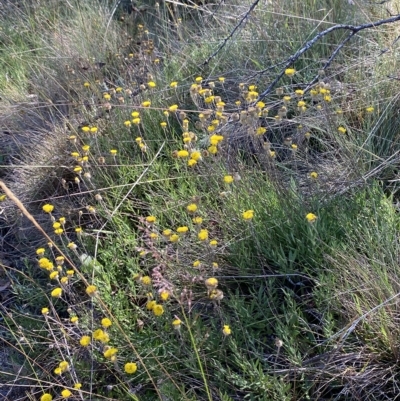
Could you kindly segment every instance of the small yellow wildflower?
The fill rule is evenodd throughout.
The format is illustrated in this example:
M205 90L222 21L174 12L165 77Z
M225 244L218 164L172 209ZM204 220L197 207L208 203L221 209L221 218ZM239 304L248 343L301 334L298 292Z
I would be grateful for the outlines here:
M209 243L210 246L214 248L215 247L218 245L218 241L216 240L211 240Z
M372 113L374 111L374 107L372 106L370 106L366 108L366 112L368 113Z
M196 204L194 203L192 203L188 205L187 208L188 212L192 213L196 212L198 208Z
M80 319L76 316L72 316L74 317L71 317L70 322L73 323L77 323L79 320Z
M185 158L189 157L189 152L186 150L179 150L177 153L177 157L180 158Z
M104 93L103 98L108 101L111 99L111 95L107 93Z
M181 234L186 233L187 233L189 229L188 228L187 226L181 226L177 228L176 231Z
M81 127L81 130L86 133L90 131L90 127L86 126L82 126L84 127Z
M169 299L170 295L171 294L167 291L164 290L160 292L160 299L163 301L167 301Z
M343 126L339 126L338 129L339 132L343 134L345 134L347 130Z
M198 238L200 241L204 241L208 239L208 230L206 229L201 229L198 234Z
M195 82L197 83L201 83L203 79L201 76L199 76L195 78Z
M124 124L126 127L130 127L131 125L131 121L127 120L124 122Z
M112 324L111 320L108 318L103 318L101 321L101 325L105 328L107 328L111 326Z
M72 394L70 390L66 389L65 389L63 390L62 390L61 394L62 398L68 399L67 398L71 397Z
M224 335L227 336L231 335L231 329L229 325L225 325L223 326L223 330L222 330Z
M140 124L141 120L140 118L134 118L132 121L133 124L138 125Z
M296 89L298 90L295 90L296 95L300 96L304 94L304 90L300 89Z
M293 68L287 68L285 71L285 75L288 75L286 76L292 77L296 72L297 71Z
M178 82L174 81L175 82L171 82L170 85L171 88L176 88L178 86Z
M167 126L167 122L164 121L160 123L160 125L162 128L166 128Z
M309 223L313 223L317 220L317 216L316 215L312 213L308 213L306 216L306 218Z
M260 136L264 134L266 134L264 133L268 130L264 127L258 127L256 131L256 135Z
M301 108L305 106L306 104L306 102L301 100L301 101L298 102L297 105L300 109Z
M59 368L64 372L69 369L69 363L67 361L63 361L59 363Z
M146 217L146 221L151 224L155 223L156 219L157 218L153 215L148 216Z
M84 335L86 336L82 336L80 340L80 345L85 347L89 345L91 343L91 339L90 336Z
M313 171L313 172L310 173L310 177L314 179L317 179L318 177L318 173Z
M108 359L112 359L116 354L118 351L118 349L114 347L111 347L107 349L103 352L104 357Z
M45 213L50 213L54 210L54 206L50 204L45 204L42 208Z
M218 149L216 145L212 145L207 149L210 154L216 154L218 150Z
M149 300L146 304L146 309L149 310L153 310L154 306L156 305L156 301L152 300L150 302Z
M223 179L226 184L231 184L234 180L233 176L231 175L225 175Z
M36 250L36 254L39 256L43 256L45 252L45 249L43 248L39 248Z
M59 375L61 375L63 373L61 368L59 367L58 367L54 369L54 374Z
M142 106L146 108L150 107L151 105L151 101L144 101L143 103L142 101Z
M172 230L170 229L164 229L162 233L163 235L167 237L171 235L172 234Z
M162 305L158 304L156 304L154 305L152 310L154 315L156 316L160 316L164 313L164 309Z
M54 279L58 278L59 274L59 272L57 271L53 271L55 272L51 272L49 276L50 279Z
M78 390L81 389L82 385L82 384L78 382L79 383L75 383L73 387L73 388Z
M197 268L200 267L201 263L201 261L199 260L197 260L193 262L193 267Z
M224 83L225 82L225 78L224 77L220 77L218 78L219 82Z
M249 220L253 219L254 215L254 210L248 210L242 213L242 215L243 219L245 220Z
M152 283L152 281L150 277L148 276L143 276L141 280L141 283L146 286L150 286Z
M45 393L41 396L40 401L52 401L53 399L54 398L50 395L52 394L46 393Z
M168 110L171 112L175 112L177 110L179 106L176 104L169 106Z
M291 148L294 150L297 150L298 149L298 145L296 144L291 144Z
M169 239L171 242L175 242L179 241L180 238L179 235L175 234L172 234L169 238Z
M111 149L110 152L111 155L115 156L117 154L117 150L115 149Z
M57 235L61 235L64 231L62 228L58 228L54 230L54 233Z
M91 133L94 134L98 132L98 128L96 127L91 127L90 130Z
M176 320L175 318L172 322L172 326L173 324L174 329L179 330L181 326L182 322L178 317Z
M90 87L90 83L88 82L84 82L83 86L87 88L89 88Z
M203 220L203 218L198 216L193 218L192 217L192 222L195 224L202 224Z
M45 307L43 308L42 308L41 312L44 316L45 315L49 314L49 308Z
M51 296L55 298L60 298L62 295L62 289L58 287L54 289L53 289L51 293Z
M218 280L216 278L212 277L205 280L205 285L209 290L217 288L218 284Z
M153 81L151 81L147 83L148 87L151 88L155 88L156 87L156 83Z
M132 362L128 362L130 363L126 363L124 367L124 371L128 374L134 374L137 370L137 364Z
M6 200L7 196L5 194L1 194L3 195L0 195L0 202L2 202Z
M94 285L90 285L86 288L86 292L89 296L93 296L96 293L97 289L98 288Z

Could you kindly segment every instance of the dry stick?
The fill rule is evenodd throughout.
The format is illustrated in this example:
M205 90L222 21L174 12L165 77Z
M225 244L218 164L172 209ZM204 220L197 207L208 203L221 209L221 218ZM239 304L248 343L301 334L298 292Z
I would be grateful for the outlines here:
M250 7L243 17L228 36L225 38L221 44L213 54L207 58L208 59L201 64L203 66L208 64L211 59L215 57L226 44L232 37L235 33L237 30L248 17L249 15L257 5L258 4L260 0L256 0Z
M283 68L276 78L273 81L264 92L262 92L257 101L264 99L274 88L285 73L286 69L293 65L294 62L299 59L299 57L307 51L318 41L323 37L336 30L347 30L352 31L339 45L323 68L324 69L328 68L334 58L345 43L351 39L354 35L362 30L376 27L382 25L395 22L400 20L400 14L393 17L366 24L358 25L359 26L340 24L329 28L315 36L314 38L309 41L293 55L286 60ZM314 78L313 82L318 78ZM263 71L269 70L267 69Z

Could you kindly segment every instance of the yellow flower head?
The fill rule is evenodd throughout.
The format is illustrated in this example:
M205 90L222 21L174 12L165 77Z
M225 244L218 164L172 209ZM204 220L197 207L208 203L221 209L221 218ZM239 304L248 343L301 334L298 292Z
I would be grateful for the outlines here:
M164 229L162 233L163 235L167 237L171 235L172 234L172 230L170 229Z
M108 318L103 318L101 321L102 326L105 328L107 328L111 326L112 324L111 320Z
M151 101L144 101L142 104L143 107L147 108L151 106Z
M36 254L39 256L43 256L45 252L45 249L43 248L39 248L36 250Z
M143 276L141 280L141 283L144 285L148 286L152 284L152 281L150 277L148 276Z
M177 157L180 158L185 158L189 157L189 152L186 150L179 150L177 153Z
M187 208L188 212L192 213L196 212L198 208L196 204L194 203L192 203L188 205Z
M338 129L339 132L343 134L345 134L347 130L343 126L339 126Z
M254 215L254 210L248 210L242 213L242 215L243 219L245 220L249 220L253 219Z
M147 216L146 219L147 222L153 224L151 223L155 223L156 219L157 218L153 215L149 215L151 216Z
M91 341L91 340L90 336L84 335L86 336L82 336L80 340L80 345L85 347L89 345Z
M195 82L197 83L201 83L203 79L201 76L199 76L195 78Z
M176 104L169 106L168 110L171 112L175 112L177 110L179 106Z
M223 327L223 331L222 329L224 335L227 336L229 336L231 334L231 330L229 325L224 325Z
M205 285L209 290L217 288L218 284L218 280L216 278L212 277L205 280Z
M49 314L49 308L45 307L46 308L42 308L41 312L44 316L45 315Z
M306 216L306 218L309 223L313 223L317 220L317 216L316 215L312 213L308 213Z
M162 305L158 304L156 304L154 305L152 310L154 315L156 316L160 316L164 313L164 309Z
M148 87L151 88L155 88L156 87L156 83L153 81L151 81L147 83Z
M134 374L137 370L137 364L132 362L128 362L130 363L126 363L124 367L124 371L128 374Z
M56 298L60 298L62 295L62 289L60 288L56 288L52 290L51 295L52 297Z
M69 363L67 361L63 361L59 363L59 368L64 372L69 369Z
M220 77L218 78L219 82L224 83L225 82L225 78L224 77Z
M175 242L179 241L180 238L179 235L175 234L172 234L169 238L169 239L171 242Z
M288 77L292 77L296 72L297 71L293 68L289 68L285 70L285 75L290 76Z
M156 301L152 300L150 302L149 300L146 304L146 309L149 310L153 310L154 306L156 305Z
M316 172L311 172L310 175L311 178L316 179L318 178L318 173Z
M163 301L167 301L169 299L170 295L171 294L167 291L164 290L160 292L160 299Z
M231 175L225 175L223 179L226 184L231 184L234 180L233 176Z
M181 326L182 322L178 317L176 320L175 318L172 322L172 326L173 324L174 329L179 330Z
M68 399L67 398L71 397L72 394L70 390L66 389L65 389L63 390L62 390L61 394L62 398Z
M208 230L206 229L201 229L198 234L198 238L200 241L204 241L208 239Z
M110 359L115 356L118 351L118 349L114 347L112 347L108 348L106 351L105 350L103 354L105 358Z
M54 206L50 204L45 204L42 208L45 213L50 213L54 210Z
M93 296L96 293L97 289L98 288L94 285L90 285L86 288L86 292L89 296Z
M218 241L216 240L211 240L209 243L210 246L214 248L215 247L218 245Z
M198 216L196 218L195 216L192 220L194 224L201 224L203 222L203 218Z
M176 88L178 86L178 82L174 81L175 82L171 82L170 85L171 88Z
M368 113L372 113L374 111L374 107L372 106L370 106L366 108L366 112Z
M187 226L181 226L176 229L177 233L184 234L182 233L187 233L189 229L188 228Z
M46 393L45 393L41 396L40 401L52 401L53 399L54 398L50 395L52 394Z

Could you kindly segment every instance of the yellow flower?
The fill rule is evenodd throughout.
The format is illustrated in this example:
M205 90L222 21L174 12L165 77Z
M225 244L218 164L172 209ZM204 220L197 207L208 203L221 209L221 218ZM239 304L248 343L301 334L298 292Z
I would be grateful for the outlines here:
M132 362L130 362L125 364L124 369L127 374L134 374L137 370L137 364Z
M174 81L175 82L171 82L170 85L171 88L176 88L178 84L178 82Z
M256 134L260 136L261 135L266 134L264 133L268 130L264 127L258 127L256 131Z
M111 320L108 318L103 318L101 321L102 326L105 328L107 328L111 326L112 324Z
M219 267L218 263L217 262L213 262L212 265L213 268L215 269Z
M197 260L193 262L193 267L197 268L200 267L201 263L201 261L199 260Z
M153 215L149 215L151 216L147 216L146 219L147 222L153 224L151 223L155 223L156 219L157 218Z
M53 397L48 393L46 393L42 395L40 399L40 401L52 401L53 399Z
M70 322L73 323L77 323L79 320L80 319L76 316L72 316L74 317L71 317Z
M172 322L172 326L173 324L174 329L179 330L181 326L182 322L178 317L176 320L175 318Z
M166 128L167 126L167 122L164 121L160 123L160 125L162 128Z
M242 215L243 219L245 220L249 220L253 219L254 215L254 211L252 210L248 210L242 213Z
M49 314L49 308L45 307L43 308L42 308L41 312L44 316L45 315Z
M45 213L50 213L54 210L54 206L50 204L45 204L42 208Z
M39 256L43 256L45 252L45 249L43 248L39 248L36 250L36 254Z
M208 230L206 229L201 229L198 234L198 238L200 241L204 241L208 239Z
M97 290L97 287L94 285L90 285L86 288L86 292L89 296L93 296Z
M200 160L202 158L201 153L200 151L192 151L190 155L191 159L195 160L196 161Z
M211 240L209 243L210 246L212 247L216 247L218 245L218 241L216 240Z
M170 295L171 294L167 291L164 290L160 292L160 299L163 301L167 301L169 299Z
M149 81L151 82L147 82L149 83L147 84L149 88L155 88L156 87L156 83L152 81Z
M75 383L73 387L73 388L78 390L81 389L82 385L81 383Z
M179 106L176 104L169 106L168 110L171 112L175 112L177 110Z
M194 224L201 224L203 222L203 218L201 217L197 217L199 216L195 217L192 219L192 220Z
M216 278L212 277L205 280L205 285L209 290L214 289L218 286L218 280Z
M318 178L318 173L316 172L311 172L310 175L311 178L316 179Z
M297 105L300 109L301 108L305 106L306 104L306 102L301 100L301 101L298 102Z
M90 131L90 127L86 126L82 126L84 127L81 127L81 130L86 133Z
M172 234L169 238L169 239L171 242L175 242L179 241L180 238L179 235L175 234Z
M172 234L172 230L170 229L167 229L163 230L162 234L167 237L171 235Z
M295 144L291 144L291 148L294 150L297 150L298 146Z
M67 361L63 361L59 363L59 368L64 372L69 369L69 363Z
M195 82L197 83L201 83L203 79L201 76L199 76L195 78Z
M151 106L151 101L144 101L142 104L143 107L147 108Z
M185 158L189 157L189 152L186 150L179 150L177 153L177 157L180 158Z
M84 335L86 336L82 336L80 340L80 345L85 347L89 345L91 343L91 339L90 336Z
M149 310L153 310L154 306L156 305L156 301L152 300L150 302L149 300L146 304L146 309Z
M224 77L220 77L218 78L219 82L224 83L225 82L225 78Z
M231 335L231 330L229 325L225 325L223 326L223 330L222 330L224 335L227 336Z
M4 200L8 197L4 194L0 195L0 202L6 201Z
M212 145L207 149L210 154L216 154L218 150L217 147L218 146Z
M340 133L345 134L347 130L345 130L347 129L341 126L340 127L339 125L338 130Z
M133 124L138 125L140 124L141 120L140 118L134 118L132 121Z
M94 134L97 133L98 129L97 127L91 127L90 130L90 132Z
M62 228L58 228L54 230L54 233L57 235L61 235L63 233L63 229Z
M148 286L152 284L152 281L150 277L148 276L143 276L141 280L142 284Z
M105 350L103 354L105 358L110 359L115 356L118 351L118 349L114 347L112 347L108 348L106 351Z
M128 120L124 122L124 124L126 127L130 127L131 125L131 121Z
M116 155L117 154L117 150L113 149L111 149L110 152L111 155Z
M155 304L152 310L154 315L156 316L160 316L164 313L164 309L162 305L158 304Z
M368 113L372 113L374 111L374 107L372 106L370 106L366 108L366 112Z
M73 271L75 270L67 270L66 272L68 276L73 276L75 272Z
M58 367L54 369L54 374L59 375L61 375L63 373L61 368L59 367Z
M197 164L197 161L193 159L189 159L187 163L189 167L192 167Z
M312 213L308 213L306 216L306 218L309 223L313 223L317 220L317 216L316 215Z
M182 234L188 232L188 227L186 226L181 226L176 229L177 232Z
M51 272L49 277L50 279L54 279L58 278L59 272L57 271L53 271L55 272Z
M300 96L304 94L304 90L300 89L296 89L298 90L295 90L296 95Z
M196 212L198 208L196 204L192 203L188 205L187 208L188 212L192 213Z
M293 68L289 68L285 70L285 75L290 76L288 77L292 77L296 72L297 71Z
M67 284L68 282L68 277L62 277L60 280L61 283L63 284Z
M231 184L234 180L233 176L229 175L225 175L223 179L226 184Z
M51 292L51 296L55 298L60 298L62 295L62 289L58 287L52 290L54 291Z
M87 88L89 88L90 87L90 83L88 82L84 82L83 86Z
M111 95L107 93L106 92L103 96L104 99L108 101L109 100L111 99Z
M69 398L72 394L70 390L66 389L62 390L61 394L62 398Z

